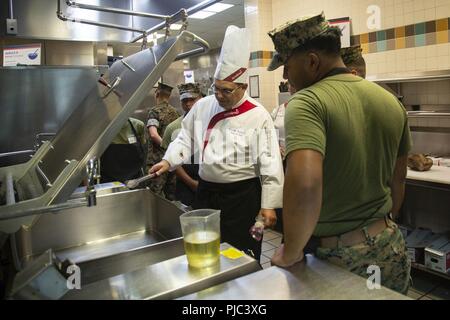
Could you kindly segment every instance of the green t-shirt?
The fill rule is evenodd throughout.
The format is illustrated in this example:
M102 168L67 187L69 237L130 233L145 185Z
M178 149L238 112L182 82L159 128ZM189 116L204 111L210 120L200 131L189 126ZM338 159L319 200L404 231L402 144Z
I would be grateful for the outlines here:
M138 142L136 137L132 129L128 120L127 120L125 124L122 128L118 135L116 136L112 142L114 144L132 144ZM145 125L142 121L133 118L129 118L142 144L145 145L146 141Z
M350 74L342 74L327 78L295 94L287 106L285 120L287 154L300 149L310 149L318 151L324 156L323 169L323 191L322 206L319 222L314 232L315 237L332 236L344 233L365 225L389 213L392 207L391 191L389 186L397 158L408 153L411 147L411 141L406 112L404 108L396 98L378 85Z
M161 146L162 148L167 149L170 143L175 139L177 135L179 130L181 130L182 122L184 116L180 116L179 118L169 124L166 129L163 136Z

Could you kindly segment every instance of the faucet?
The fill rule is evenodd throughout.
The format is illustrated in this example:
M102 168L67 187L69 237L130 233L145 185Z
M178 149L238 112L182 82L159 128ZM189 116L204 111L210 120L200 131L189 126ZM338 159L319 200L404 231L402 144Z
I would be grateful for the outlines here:
M96 206L96 191L95 187L96 181L99 178L98 173L98 162L96 158L95 157L91 159L90 159L86 167L88 183L87 182L87 187L85 193L88 207L95 206Z

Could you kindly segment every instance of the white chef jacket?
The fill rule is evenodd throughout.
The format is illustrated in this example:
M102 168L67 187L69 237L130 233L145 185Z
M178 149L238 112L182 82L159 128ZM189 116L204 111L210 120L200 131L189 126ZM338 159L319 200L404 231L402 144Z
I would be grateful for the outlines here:
M261 208L268 209L281 208L284 178L281 156L280 156L276 132L269 112L259 103L245 94L243 98L233 107L231 111L227 111L220 106L214 95L208 96L198 101L182 121L182 127L177 137L169 146L163 159L169 162L172 170L179 166L190 162L191 153L196 155L196 163L199 163L199 176L206 181L216 183L231 183L259 177L262 185ZM248 111L237 112L245 105ZM221 119L223 115L230 116ZM213 127L211 123L216 123Z
M285 148L285 129L284 122L285 114L285 110L287 103L285 103L280 105L272 111L272 117L274 124L275 128L277 131L278 139L280 147Z

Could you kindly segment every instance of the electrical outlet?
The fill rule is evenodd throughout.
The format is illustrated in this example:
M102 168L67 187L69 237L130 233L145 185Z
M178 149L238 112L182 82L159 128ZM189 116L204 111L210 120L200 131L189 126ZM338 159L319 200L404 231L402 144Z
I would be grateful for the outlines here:
M17 20L15 19L6 19L6 26L7 28L6 33L10 35L17 35Z

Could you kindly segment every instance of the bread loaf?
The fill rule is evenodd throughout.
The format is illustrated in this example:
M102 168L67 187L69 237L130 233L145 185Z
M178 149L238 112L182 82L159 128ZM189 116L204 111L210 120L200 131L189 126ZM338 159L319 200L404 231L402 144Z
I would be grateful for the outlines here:
M410 169L417 171L426 171L430 170L433 165L433 160L424 156L423 154L413 154L408 156L408 160L407 164Z

